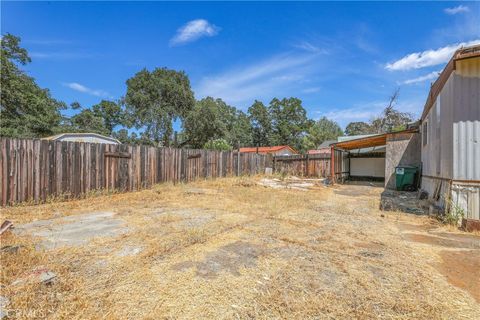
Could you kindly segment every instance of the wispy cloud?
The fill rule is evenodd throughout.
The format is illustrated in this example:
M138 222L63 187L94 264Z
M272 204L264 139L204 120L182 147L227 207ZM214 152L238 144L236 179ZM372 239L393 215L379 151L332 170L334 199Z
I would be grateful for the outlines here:
M91 58L95 56L95 55L87 53L75 52L40 52L34 51L30 53L29 52L29 56L33 58L42 59L76 59Z
M294 44L293 45L294 48L309 52L314 53L318 53L327 54L328 52L327 50L322 48L315 45L310 42L306 41L302 41Z
M401 83L405 84L412 84L424 82L424 81L436 79L441 71L435 71L426 75L411 79L406 80Z
M299 85L308 73L315 71L312 63L318 55L311 53L302 55L289 53L275 56L263 61L228 70L220 74L203 78L195 89L197 98L202 98L207 96L218 97L223 99L242 108L242 103L249 103L255 99L267 99L277 95L280 96L287 94L288 89Z
M26 43L38 45L43 45L47 46L54 45L64 45L73 44L74 42L70 40L56 39L28 39L30 40L26 40Z
M210 23L204 19L196 19L188 22L184 25L178 29L176 34L170 41L171 46L179 45L195 41L203 37L212 37L218 34L220 28Z
M448 61L457 49L463 46L468 46L478 44L480 43L480 39L471 41L459 43L450 45L436 49L432 49L421 52L417 52L409 54L402 58L392 63L387 64L385 68L392 71L416 69L437 65L448 62Z
M462 5L460 5L455 7L449 8L445 8L444 11L447 14L451 15L455 15L459 13L463 13L468 12L470 11L469 7Z
M107 91L96 89L92 89L79 83L75 82L72 82L68 83L62 83L64 86L76 91L99 97L110 97L110 96Z

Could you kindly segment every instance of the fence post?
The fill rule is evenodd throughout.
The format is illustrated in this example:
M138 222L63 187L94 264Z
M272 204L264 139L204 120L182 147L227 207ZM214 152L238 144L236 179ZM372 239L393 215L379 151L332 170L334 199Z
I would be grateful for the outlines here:
M306 165L305 176L308 177L309 175L309 154L307 153L305 157L306 159Z
M238 150L237 155L237 176L240 176L240 153Z

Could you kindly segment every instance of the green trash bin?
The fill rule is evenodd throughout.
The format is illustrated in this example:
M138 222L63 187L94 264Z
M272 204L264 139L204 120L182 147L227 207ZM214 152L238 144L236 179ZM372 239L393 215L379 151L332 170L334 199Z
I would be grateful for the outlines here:
M398 166L395 171L396 175L396 189L400 191L415 191L416 187L415 180L416 182L416 177L418 173L418 168L414 166Z

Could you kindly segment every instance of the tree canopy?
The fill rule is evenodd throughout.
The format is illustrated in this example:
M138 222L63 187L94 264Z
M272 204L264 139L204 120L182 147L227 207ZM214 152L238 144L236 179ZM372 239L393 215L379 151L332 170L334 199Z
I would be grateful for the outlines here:
M271 101L269 107L269 111L272 122L272 131L270 143L274 145L289 145L296 149L302 149L302 140L311 125L313 121L307 118L306 110L303 108L301 99L291 97L293 98L285 98L281 100L276 98Z
M157 68L150 72L146 68L137 73L131 78L127 80L127 92L125 98L128 116L132 124L138 129L143 128L146 136L158 145L169 146L173 133L173 122L178 119L185 119L194 106L195 102L189 79L185 73L165 68Z
M312 124L309 128L307 134L304 139L303 146L302 144L303 150L314 149L318 148L320 144L327 140L336 140L338 136L342 136L343 132L339 125L335 122L325 117L323 117Z
M18 65L25 65L31 61L26 50L20 47L20 38L7 33L1 37L1 77L0 100L0 133L2 136L19 137L41 137L50 135L54 133L60 124L61 118L60 110L67 106L63 103L52 98L48 89L43 89L38 86L33 78L28 76L20 69Z
M252 142L253 146L266 146L270 145L270 143L272 132L272 122L270 114L268 109L262 102L255 100L255 102L249 107L248 112L248 116L251 124L252 136Z

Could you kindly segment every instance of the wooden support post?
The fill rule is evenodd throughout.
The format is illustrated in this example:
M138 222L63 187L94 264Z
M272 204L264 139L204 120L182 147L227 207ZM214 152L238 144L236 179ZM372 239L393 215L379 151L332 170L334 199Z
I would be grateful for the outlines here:
M331 184L333 185L335 182L335 156L334 154L335 150L333 146L331 146L331 159L330 163L331 167Z

